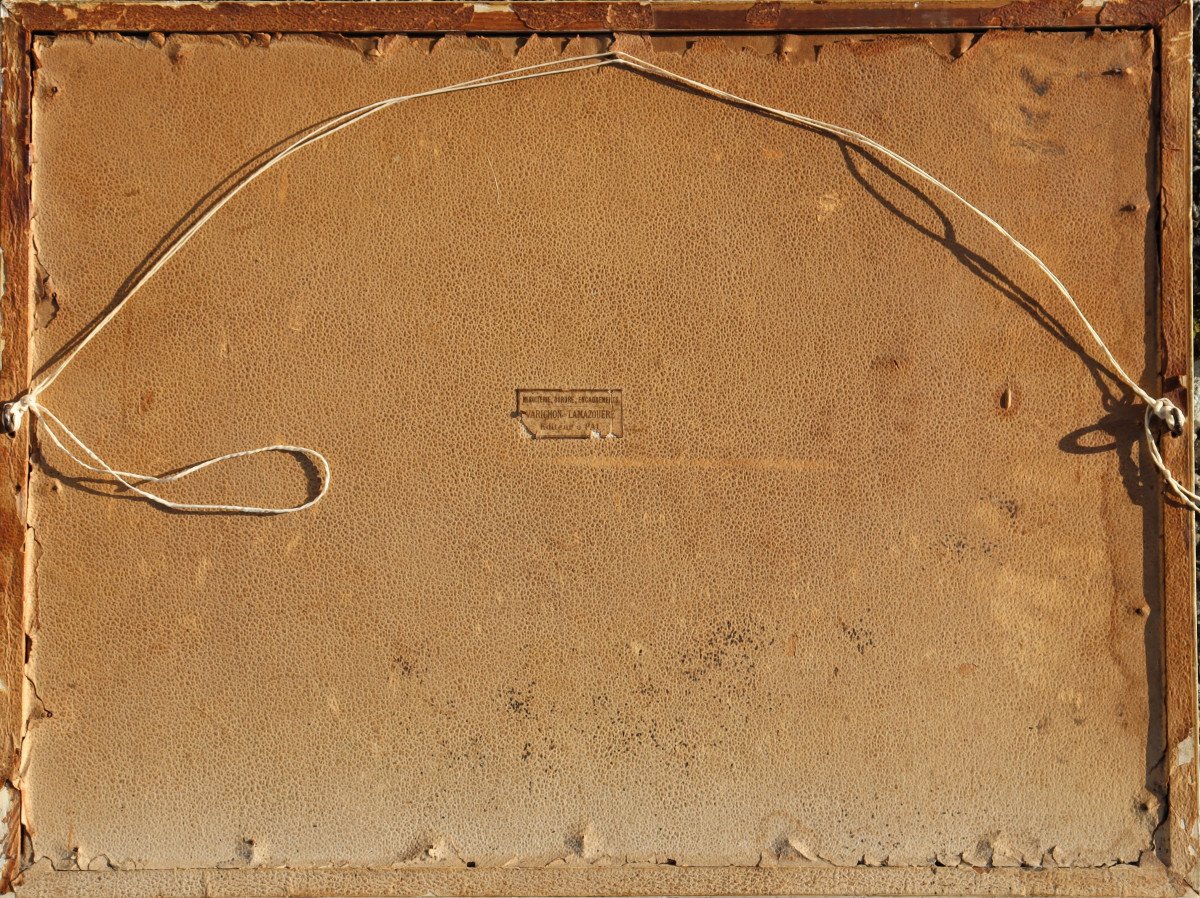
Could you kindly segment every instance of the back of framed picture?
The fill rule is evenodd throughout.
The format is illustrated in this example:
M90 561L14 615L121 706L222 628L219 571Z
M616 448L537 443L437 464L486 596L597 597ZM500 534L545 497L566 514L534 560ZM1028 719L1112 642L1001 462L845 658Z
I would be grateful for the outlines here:
M25 895L442 894L1182 894L1196 862L1194 556L1190 507L1189 10L1148 5L860 6L340 3L12 7L5 26L4 495L10 878Z

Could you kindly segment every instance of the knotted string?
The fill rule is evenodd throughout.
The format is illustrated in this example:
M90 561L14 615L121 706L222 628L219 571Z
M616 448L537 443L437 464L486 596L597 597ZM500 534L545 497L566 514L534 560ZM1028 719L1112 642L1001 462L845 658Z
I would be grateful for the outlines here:
M390 107L412 100L616 65L673 83L710 97L817 131L882 155L968 208L1038 267L1074 311L1114 373L1146 407L1142 425L1150 458L1169 488L1184 505L1195 512L1200 511L1200 496L1177 479L1167 466L1155 440L1153 421L1160 421L1175 437L1183 434L1187 416L1166 397L1154 398L1126 372L1066 287L1042 259L995 220L942 181L899 154L859 132L796 113L768 106L673 72L623 52L614 50L526 66L434 89L377 101L337 116L310 129L248 171L174 240L129 286L65 356L19 398L0 407L0 422L9 433L17 433L27 412L33 415L55 444L83 469L108 476L138 495L166 509L270 515L291 513L311 508L328 493L332 472L327 458L315 449L281 444L234 452L197 463L168 475L149 475L116 470L84 443L40 401L40 397L87 344L110 323L127 303L214 215L249 184L294 153ZM272 452L297 454L317 461L322 481L316 494L300 505L269 508L240 505L174 502L142 488L143 484L179 481L203 469L231 460ZM68 445L74 446L88 461L72 452Z

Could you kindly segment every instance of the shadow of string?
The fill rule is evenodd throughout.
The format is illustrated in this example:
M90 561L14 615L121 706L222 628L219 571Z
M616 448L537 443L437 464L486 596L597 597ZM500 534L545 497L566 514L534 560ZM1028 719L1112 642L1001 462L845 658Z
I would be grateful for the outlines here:
M1117 454L1119 474L1131 501L1139 505L1145 504L1147 482L1135 458L1134 449L1140 441L1138 416L1132 394L1127 390L1117 393L1113 388L1121 386L1119 379L1099 360L1085 348L1056 316L994 263L960 241L950 216L923 190L899 174L868 151L847 142L838 140L839 148L850 174L867 193L904 224L946 249L973 275L1011 301L1044 331L1058 341L1081 362L1097 388L1105 415L1095 424L1066 434L1059 442L1060 449L1071 454L1095 454L1113 450ZM937 218L940 230L936 230L903 210L871 183L859 164L865 163L909 193ZM1090 434L1106 434L1110 441L1099 445L1090 445L1084 441Z
M1149 608L1160 603L1155 599L1159 571L1158 546L1156 506L1149 491L1153 484L1146 478L1133 450L1141 443L1136 410L1129 390L1118 396L1112 388L1121 382L1100 362L1086 350L1054 315L993 263L960 242L952 220L934 200L867 151L842 141L839 148L850 174L877 202L909 227L942 246L959 260L972 274L1013 302L1082 362L1098 389L1105 414L1098 423L1069 433L1060 440L1060 450L1073 454L1092 454L1112 451L1116 454L1118 473L1132 504L1141 509L1143 520L1143 594ZM1149 702L1145 766L1145 788L1166 806L1161 771L1165 733L1154 702ZM859 165L864 162L909 193L937 218L937 228L930 227L889 200L867 177ZM1157 627L1147 626L1144 634L1146 689L1162 679L1162 636ZM1106 433L1111 441L1103 445L1084 445L1084 438L1093 433ZM1169 844L1159 848L1161 856L1169 859Z
M1146 502L1145 488L1147 483L1142 467L1135 459L1134 447L1140 443L1135 396L1113 371L1081 344L1067 327L1039 301L982 254L961 243L951 218L926 192L876 156L872 151L846 139L737 100L716 95L652 72L631 67L633 71L662 86L713 101L805 131L837 144L850 174L863 189L901 222L944 247L971 273L1005 296L1026 313L1030 319L1079 359L1092 379L1100 395L1104 416L1094 424L1066 434L1059 442L1060 449L1071 454L1092 454L1113 451L1117 454L1119 475L1131 501L1140 506ZM864 175L855 159L865 162L912 195L935 215L941 227L940 233L912 217L883 195ZM1085 441L1089 435L1105 434L1110 440L1102 445L1089 445Z

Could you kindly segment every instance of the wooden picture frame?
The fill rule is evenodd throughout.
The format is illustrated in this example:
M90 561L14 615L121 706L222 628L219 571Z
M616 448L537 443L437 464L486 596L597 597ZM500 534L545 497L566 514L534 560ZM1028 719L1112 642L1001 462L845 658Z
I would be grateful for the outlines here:
M957 31L1134 29L1153 33L1157 57L1158 254L1161 320L1160 389L1181 408L1189 408L1192 384L1191 227L1191 7L1173 0L1114 0L1092 4L1073 0L938 0L918 3L773 0L752 3L559 0L502 3L420 2L219 2L210 4L145 2L47 3L5 2L3 22L3 138L0 147L0 251L3 261L1 398L17 397L29 384L32 317L30 158L32 47L37 34L102 32L147 33L529 34L886 33ZM663 866L601 869L355 870L351 869L74 872L61 875L63 894L90 895L261 894L459 894L463 895L702 894L942 894L1175 895L1200 886L1200 796L1196 762L1197 694L1194 521L1163 491L1164 729L1169 803L1155 863L1105 868L851 868L739 869ZM32 560L24 506L29 467L29 429L0 440L0 562L5 636L0 666L9 802L4 839L7 858L0 887L22 892L21 746L26 724L26 591ZM1163 453L1173 471L1193 470L1193 448L1189 440L1164 440ZM52 894L44 885L25 894Z

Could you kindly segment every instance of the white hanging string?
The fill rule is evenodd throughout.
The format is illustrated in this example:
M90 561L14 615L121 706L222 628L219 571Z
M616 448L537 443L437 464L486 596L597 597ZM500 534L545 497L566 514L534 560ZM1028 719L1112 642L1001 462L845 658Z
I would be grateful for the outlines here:
M307 447L279 444L224 454L189 466L168 475L153 475L117 470L73 433L40 399L42 393L52 385L78 354L109 324L150 279L170 261L221 208L262 175L294 153L390 107L406 101L534 78L590 69L615 62L609 54L596 54L531 65L431 90L385 99L347 112L315 126L248 171L174 239L134 280L73 347L19 398L0 407L0 425L14 435L21 427L26 413L32 414L54 444L84 470L109 476L135 494L165 509L189 512L219 512L261 515L280 515L306 510L322 500L333 482L330 463L323 453ZM320 478L319 490L305 502L294 506L264 507L237 504L177 502L143 488L143 484L162 484L177 481L217 464L267 453L287 453L306 457L316 462ZM91 463L72 452L68 445L72 446Z
M1147 406L1143 421L1144 438L1152 461L1167 485L1178 499L1193 512L1200 512L1200 495L1180 481L1167 466L1157 445L1151 424L1156 419L1164 423L1170 432L1177 436L1184 432L1186 421L1185 414L1166 397L1156 398L1146 391L1126 372L1065 285L1043 260L993 218L946 184L914 163L860 132L780 109L770 107L670 71L619 51L613 53L627 67L689 87L699 92L834 136L879 153L959 202L990 226L1016 249L1034 263L1049 280L1075 313L1115 374Z
M168 475L148 475L114 469L80 439L40 401L40 397L87 344L113 320L135 294L184 247L213 216L249 184L294 153L390 107L413 100L616 65L684 86L707 96L824 133L882 155L965 206L1037 266L1073 310L1115 374L1146 406L1143 422L1144 435L1151 460L1175 496L1192 511L1200 512L1200 496L1177 478L1167 466L1156 443L1152 425L1158 419L1175 435L1183 433L1187 416L1167 398L1154 398L1125 371L1067 288L1042 259L995 220L942 181L899 154L859 132L813 118L766 105L673 72L626 53L614 50L531 65L434 89L381 100L344 113L314 127L250 169L173 240L153 262L131 282L113 305L54 366L19 398L0 407L0 422L11 434L20 430L26 411L34 415L56 446L84 470L109 476L134 493L166 509L270 515L292 513L310 508L326 496L332 479L328 459L315 449L281 444L230 453L192 465ZM317 462L321 481L319 491L301 505L277 507L175 502L142 488L143 484L172 482L224 462L275 451L305 456ZM73 453L67 444L73 447L90 462Z

